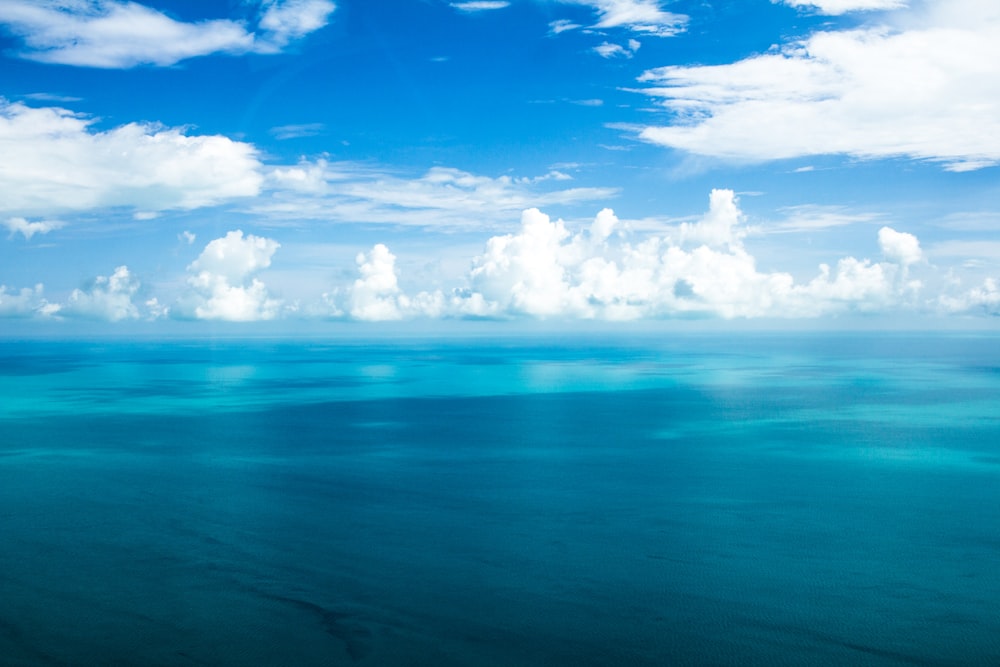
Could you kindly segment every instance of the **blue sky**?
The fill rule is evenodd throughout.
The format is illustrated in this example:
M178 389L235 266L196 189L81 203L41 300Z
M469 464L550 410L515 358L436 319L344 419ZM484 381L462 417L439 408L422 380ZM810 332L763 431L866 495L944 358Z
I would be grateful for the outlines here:
M344 321L384 323L475 322L612 322L621 327L662 322L898 325L902 322L991 327L1000 308L1000 9L993 0L743 0L739 1L575 0L446 1L442 0L220 0L216 1L2 0L0 18L0 331L175 330L231 322L290 331Z

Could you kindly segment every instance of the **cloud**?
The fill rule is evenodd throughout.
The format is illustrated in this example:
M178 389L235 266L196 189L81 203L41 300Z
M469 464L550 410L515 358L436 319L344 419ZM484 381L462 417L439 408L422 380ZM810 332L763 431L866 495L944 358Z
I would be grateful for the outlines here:
M903 8L907 6L906 0L779 0L785 4L794 7L810 8L827 15L839 15L850 12L857 11L890 10Z
M929 0L924 10L895 17L899 27L877 26L850 30L818 32L780 50L728 64L708 66L668 66L646 71L639 80L650 86L641 91L658 100L674 117L669 125L640 128L638 137L651 143L699 154L737 161L760 161L838 153L864 159L903 157L944 163L946 170L966 171L1000 163L1000 81L996 63L1000 62L1000 7L975 0Z
M208 243L197 259L187 267L191 274L187 281L191 291L182 297L175 312L178 316L209 320L252 321L273 319L279 312L282 302L271 297L265 285L254 274L270 266L272 257L280 246L275 240L251 235L244 236L242 230L235 230Z
M101 132L90 129L95 120L57 107L34 108L0 99L0 211L25 216L122 206L133 207L149 212L173 209L193 209L259 193L263 178L255 147L217 135L187 135L182 129L132 123Z
M483 11L503 9L510 6L510 2L503 0L473 0L464 2L451 2L450 6L460 11L467 13L473 13Z
M879 239L887 261L876 263L851 257L841 259L834 268L821 264L818 275L809 282L797 284L789 273L760 271L742 242L747 230L732 190L713 190L707 213L695 222L681 223L664 236L651 236L633 243L610 208L601 211L589 228L572 234L561 219L554 222L537 208L523 212L520 232L490 238L484 253L474 260L467 287L456 291L449 305L453 314L470 316L564 318L626 320L665 317L813 317L853 311L864 312L897 308L910 304L920 285L906 279L906 267L920 259L916 237L884 227Z
M259 52L276 52L293 40L301 38L325 26L337 6L329 0L264 0L260 3L263 10L258 26L263 33L263 38L256 47Z
M305 124L295 124L279 126L273 128L269 131L277 140L284 140L315 136L321 134L324 130L326 126L322 123L309 123Z
M630 39L626 47L616 44L605 42L592 49L604 58L609 58L620 57L631 58L641 45L637 40Z
M123 265L116 268L110 276L98 276L87 290L75 289L70 295L69 299L58 311L60 315L67 315L93 319L105 320L114 322L127 319L135 319L139 317L138 309L132 302L132 298L140 288L140 281Z
M535 177L483 176L448 167L434 167L418 177L410 178L356 163L332 163L322 159L289 167L275 167L268 175L268 186L272 192L267 200L254 203L252 213L278 219L342 221L346 222L413 225L441 228L476 229L500 224L527 207L569 204L613 197L618 190L606 188L565 188L569 175L556 171Z
M143 4L124 0L5 0L0 6L0 25L23 40L24 48L18 53L21 57L45 63L115 69L142 65L169 66L190 58L212 54L275 53L291 40L299 38L324 26L336 6L327 0L266 0L260 4L259 35L247 31L243 22L227 19L210 20L191 23L179 21Z
M560 20L556 20L549 23L550 34L555 35L568 31L581 28L582 26L569 20L561 19Z
M563 0L563 2L591 7L597 12L599 20L593 27L601 29L624 28L645 34L659 36L672 36L684 31L688 19L686 15L672 13L662 9L656 0ZM557 27L567 28L570 24L563 22L555 22L549 26L554 33L562 32Z
M939 303L946 311L954 313L981 313L994 316L1000 315L1000 283L994 278L986 278L981 285L957 296L943 295L939 298Z
M15 217L7 220L2 223L10 232L9 236L12 238L19 233L28 241L36 234L46 234L54 230L62 227L63 223L56 221L42 221L30 222L22 217Z
M32 288L24 288L17 290L0 284L0 317L16 317L49 316L58 311L59 307L46 301L43 297L44 286L40 283Z

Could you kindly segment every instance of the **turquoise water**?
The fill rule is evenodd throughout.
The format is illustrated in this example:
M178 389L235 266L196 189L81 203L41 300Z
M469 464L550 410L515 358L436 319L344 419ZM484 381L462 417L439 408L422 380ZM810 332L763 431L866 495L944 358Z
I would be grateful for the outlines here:
M0 665L655 665L1000 664L1000 348L997 337L948 335L823 336L812 334L648 338L356 344L313 342L1 342L0 358Z

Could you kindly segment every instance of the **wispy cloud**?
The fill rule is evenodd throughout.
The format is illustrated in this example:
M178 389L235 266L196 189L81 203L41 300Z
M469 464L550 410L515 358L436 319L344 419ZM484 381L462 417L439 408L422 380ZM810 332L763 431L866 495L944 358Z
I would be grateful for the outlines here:
M889 10L903 8L908 4L906 0L771 0L775 2L780 2L790 6L811 9L826 15L839 15L856 11Z
M47 220L30 222L22 217L14 217L6 220L1 223L9 230L11 239L17 234L21 234L26 240L30 240L35 234L46 234L63 226L63 222Z
M186 59L213 54L276 53L290 42L318 29L326 23L336 6L328 0L265 0L261 2L257 33L249 32L243 22L231 19L218 19L191 23L177 20L148 6L127 0L5 0L0 6L0 26L23 40L24 48L18 53L21 57L47 63L115 69L141 65L170 66Z
M460 11L468 13L474 13L478 12L503 9L509 7L511 3L505 0L471 0L463 2L451 2L450 6Z
M468 229L496 225L532 205L567 205L613 197L618 191L610 188L556 187L572 179L566 174L554 171L535 177L487 176L477 175L454 168L436 167L414 178L359 163L334 163L318 160L289 167L275 167L270 172L267 186L270 196L253 204L252 212L275 219L410 225L439 228Z
M949 171L966 171L1000 163L1000 7L975 0L929 0L924 11L908 15L898 29L882 26L851 30L818 32L781 50L724 65L706 66L669 66L647 71L639 80L650 85L642 92L656 99L674 115L671 124L644 127L638 135L648 142L703 155L742 161L757 161L826 154L844 154L860 158L907 157L943 163Z
M305 124L296 124L284 125L271 128L270 132L277 140L285 140L316 136L322 133L325 129L324 123L307 123Z
M599 55L605 58L609 58L622 57L629 58L633 57L634 53L641 47L641 43L634 39L630 39L625 46L617 44L605 42L593 49Z
M684 31L688 20L686 15L674 13L662 9L661 3L656 0L561 0L567 3L587 6L593 8L598 13L598 21L593 27L601 29L623 28L644 34L660 36L672 36ZM555 33L555 24L550 24Z

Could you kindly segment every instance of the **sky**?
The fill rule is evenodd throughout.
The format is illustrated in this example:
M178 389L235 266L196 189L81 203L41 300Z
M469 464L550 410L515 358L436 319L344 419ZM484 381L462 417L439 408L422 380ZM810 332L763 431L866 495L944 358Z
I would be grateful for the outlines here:
M519 322L621 328L691 323L733 327L768 321L783 326L900 326L996 327L1000 304L1000 4L991 0L99 0L0 0L0 334L155 331L319 331L335 322L401 329L472 322L486 328Z

